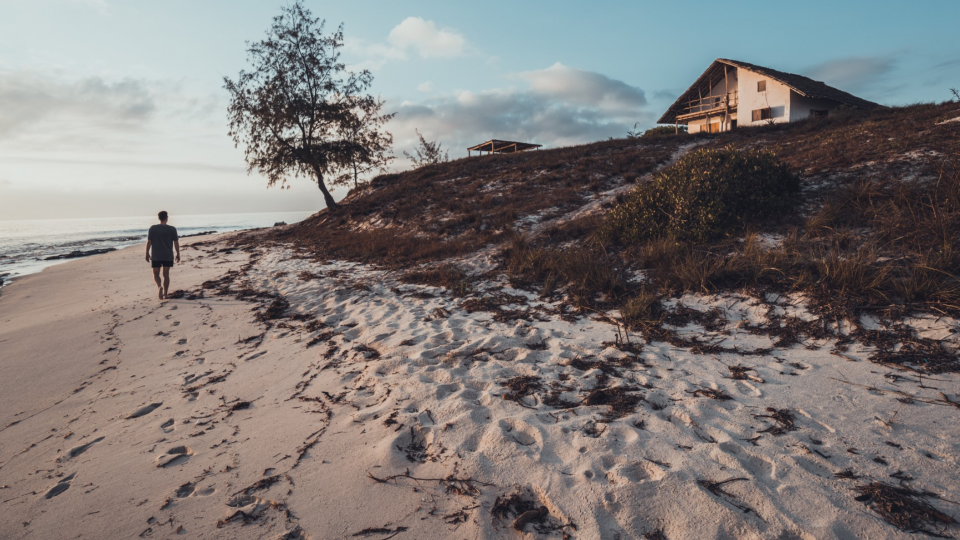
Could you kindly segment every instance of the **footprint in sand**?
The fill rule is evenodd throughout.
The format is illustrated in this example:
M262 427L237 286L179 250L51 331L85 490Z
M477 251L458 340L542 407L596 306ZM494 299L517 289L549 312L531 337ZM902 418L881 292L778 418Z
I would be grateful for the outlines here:
M252 517L256 517L273 504L273 501L266 500L252 495L237 495L228 502L227 506L241 511L248 516Z
M125 419L133 419L141 417L146 415L152 412L163 404L162 402L157 402L140 408L133 412L128 415Z
M181 464L187 461L194 453L188 446L176 446L160 456L155 461L156 467L160 468L164 468L169 466Z
M185 394L185 398L186 396L188 400L188 402L192 402L196 400L199 396L199 392L193 391L195 392L190 392Z
M437 387L436 394L436 399L441 400L449 395L458 391L463 387L457 383L452 383L450 384L444 384Z
M67 490L71 485L72 481L77 473L73 473L68 476L62 479L55 485L48 490L44 496L44 499L50 499L61 494Z
M499 425L503 438L524 447L533 447L532 450L537 451L543 444L542 434L536 428L525 422L518 419L509 418L500 420Z
M187 343L187 339L186 338L182 338L178 340L177 344L179 345L183 345Z
M178 498L184 498L192 496L194 497L201 496L209 496L216 492L216 488L212 487L203 488L198 490L195 483L189 483L189 482L180 486L175 492L175 496Z
M175 422L172 418L161 424L160 427L164 433L169 433L175 430Z
M105 439L102 436L94 440L89 443L76 447L70 450L65 456L61 456L57 461L65 461L73 458L80 455L86 451L95 444Z
M172 326L176 326L175 327L180 325L180 322L178 321L174 321L172 324Z

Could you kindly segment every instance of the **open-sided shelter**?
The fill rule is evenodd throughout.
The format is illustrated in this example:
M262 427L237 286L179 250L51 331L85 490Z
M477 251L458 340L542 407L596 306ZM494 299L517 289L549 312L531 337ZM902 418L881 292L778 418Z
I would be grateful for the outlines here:
M499 140L493 139L475 146L468 148L468 156L472 155L472 151L479 151L481 156L483 152L503 154L508 153L514 153L538 148L542 145L522 142Z

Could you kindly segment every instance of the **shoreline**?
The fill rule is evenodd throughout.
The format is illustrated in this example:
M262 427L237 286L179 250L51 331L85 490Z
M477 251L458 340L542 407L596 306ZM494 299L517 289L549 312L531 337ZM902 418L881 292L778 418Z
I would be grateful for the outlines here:
M683 333L724 340L743 354L702 354L658 342L617 343L617 327L599 318L564 316L556 304L502 283L485 282L477 295L501 295L507 305L477 310L445 290L399 282L396 275L359 264L312 260L282 248L232 243L224 237L184 242L184 263L173 271L173 287L186 297L158 303L140 250L130 248L67 263L21 279L0 297L0 452L0 536L31 538L85 537L306 538L349 538L373 529L408 538L644 538L784 538L915 537L887 525L856 492L872 482L895 485L910 476L909 487L957 500L960 428L955 409L937 395L960 396L960 377L949 373L921 379L867 361L870 350L855 345L838 357L829 341L804 343L758 355L771 339L735 329L726 335L689 325ZM682 301L697 311L720 306L731 317L753 322L763 310L743 296L688 297ZM956 320L914 320L927 335L950 336ZM783 303L779 308L803 318L803 305ZM956 510L937 499L924 499L948 515ZM538 509L524 526L516 509Z
M0 246L0 274L7 274L0 288L20 277L40 272L49 267L79 257L75 256L58 260L50 257L65 257L75 253L108 249L121 249L145 243L147 229L152 222L139 223L138 218L88 218L84 219L25 220L0 222L0 237L7 226L9 235ZM305 218L311 214L307 212L271 212L261 213L198 215L178 216L182 222L176 225L181 232L187 232L180 237L187 238L208 233L219 234L270 227L279 220L293 222L293 218ZM78 237L63 238L53 233L53 225L68 227L83 223ZM35 238L24 234L25 229L16 225L26 223L35 229ZM98 229L85 222L99 223L106 228Z

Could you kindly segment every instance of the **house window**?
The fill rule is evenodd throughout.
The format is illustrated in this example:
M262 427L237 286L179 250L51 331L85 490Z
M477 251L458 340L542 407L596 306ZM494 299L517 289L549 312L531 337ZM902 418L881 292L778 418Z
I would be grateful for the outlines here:
M758 121L767 120L772 118L771 108L767 108L752 110L752 121L756 122Z
M761 80L757 82L757 91L760 92L765 92L766 90L766 80Z
M823 118L827 116L828 114L828 110L811 110L810 112L810 116L814 118Z

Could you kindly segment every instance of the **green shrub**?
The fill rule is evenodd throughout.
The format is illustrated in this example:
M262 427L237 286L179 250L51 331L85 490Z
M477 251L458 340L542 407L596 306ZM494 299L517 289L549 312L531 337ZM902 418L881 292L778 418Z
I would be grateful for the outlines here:
M686 125L677 127L673 126L658 126L648 129L643 132L642 137L646 138L667 136L684 135L688 134L688 129Z
M741 232L748 225L780 215L794 208L799 190L799 178L769 152L742 150L727 147L722 149L705 149L693 151L659 173L649 182L639 185L627 200L612 210L605 231L609 240L625 244L640 242L651 238L671 236L681 241L698 242L729 236Z

